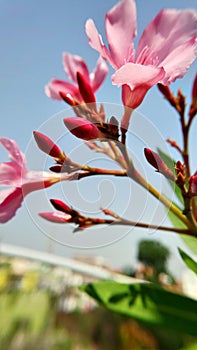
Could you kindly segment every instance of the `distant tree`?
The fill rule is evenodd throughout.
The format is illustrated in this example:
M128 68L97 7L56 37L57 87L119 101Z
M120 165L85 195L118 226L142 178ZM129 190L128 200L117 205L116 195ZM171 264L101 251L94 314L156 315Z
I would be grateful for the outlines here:
M151 267L153 272L153 276L152 276L154 280L158 280L158 277L160 273L164 273L168 274L167 267L167 262L170 255L169 249L159 242L151 240L143 240L139 242L138 251L138 256L137 254L138 261L145 265L145 267Z

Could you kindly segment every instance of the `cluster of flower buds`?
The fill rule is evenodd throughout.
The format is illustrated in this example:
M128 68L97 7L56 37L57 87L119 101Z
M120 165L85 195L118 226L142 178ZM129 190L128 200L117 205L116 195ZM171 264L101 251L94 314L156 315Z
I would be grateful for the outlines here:
M76 227L74 231L75 232L85 229L94 225L103 224L109 224L113 222L113 220L108 220L100 218L92 218L82 215L77 211L73 209L63 202L63 201L55 199L51 199L50 201L53 206L56 210L55 212L45 212L39 213L40 216L45 219L52 222L57 223L73 223Z
M64 123L67 128L72 134L78 138L88 141L90 140L101 139L107 139L118 140L119 136L118 122L115 117L111 117L109 121L110 122L98 122L94 123L84 118L80 117L69 117L71 118L66 118L64 119Z
M62 100L71 106L76 116L77 117L64 118L64 124L73 135L86 141L96 139L110 138L117 140L119 136L118 127L118 123L114 117L107 121L105 115L104 108L102 104L98 108L96 102L95 91L100 87L108 71L106 64L101 57L98 60L94 71L90 73L84 60L78 56L65 53L63 56L63 60L64 68L68 76L74 83L74 84L64 81L54 79L47 85L45 90L48 96L57 99Z
M175 164L175 169L177 176L176 180L176 184L178 185L180 189L185 192L185 189L184 189L186 178L185 173L185 169L184 165L181 161L177 161L176 166Z
M189 177L188 182L189 186L187 186L187 180L185 172L185 168L184 164L180 161L177 161L174 168L175 168L176 176L175 175L172 171L161 158L157 153L147 148L144 149L145 156L147 160L156 170L156 172L158 172L165 176L167 179L171 180L176 183L181 190L182 192L183 197L185 196L190 197L197 196L197 170L193 175Z

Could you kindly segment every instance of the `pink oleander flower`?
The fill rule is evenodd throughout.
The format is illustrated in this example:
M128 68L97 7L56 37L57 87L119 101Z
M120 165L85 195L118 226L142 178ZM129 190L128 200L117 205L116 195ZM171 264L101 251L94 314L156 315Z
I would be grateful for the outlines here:
M84 60L80 56L74 55L67 53L63 53L63 66L66 73L69 78L73 83L57 79L52 79L45 88L45 91L48 97L58 100L62 100L63 97L59 94L62 93L66 96L71 97L71 100L75 99L79 102L95 102L94 94L102 84L107 74L108 70L107 66L104 60L100 56L97 62L94 70L90 73L86 64ZM87 92L84 97L84 87L86 88Z
M7 138L0 138L0 142L4 148L8 151L9 157L11 161L0 164L0 185L5 187L6 186L12 187L7 189L3 189L0 193L0 223L4 223L11 219L15 214L18 208L20 207L25 196L31 192L42 189L48 187L61 180L61 175L48 172L44 171L32 171L27 168L25 162L25 157L14 140L11 140Z
M133 40L136 36L136 8L134 0L123 0L116 5L106 14L105 25L108 48L104 45L102 39L97 30L93 21L90 18L86 23L86 31L89 41L90 46L99 52L114 68L115 72L112 76L112 81L114 85L122 86L122 101L125 106L134 109L140 105L149 89L154 85L158 83L167 85L184 75L195 58L196 53L197 23L197 14L192 10L186 10L164 9L150 22L144 31L139 41L136 52L135 53ZM129 123L130 113L125 113L124 119L121 125L127 128Z

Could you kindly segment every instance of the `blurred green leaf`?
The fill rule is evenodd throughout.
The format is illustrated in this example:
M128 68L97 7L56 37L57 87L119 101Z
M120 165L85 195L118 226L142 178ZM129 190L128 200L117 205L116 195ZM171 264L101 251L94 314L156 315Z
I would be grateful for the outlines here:
M172 159L169 155L165 154L159 147L157 150L159 155L161 158L165 163L171 170L176 176L175 166L176 162L176 161ZM184 204L184 203L181 192L180 188L172 181L168 179L166 179L170 185L174 192L176 196L179 201L180 204Z
M195 273L197 274L197 262L195 261L187 254L180 248L178 248L180 254L182 258L185 263L189 268L190 269Z
M193 253L197 254L197 240L195 237L184 235L180 235L183 240L188 247L190 248ZM157 150L161 158L174 173L175 175L175 171L174 166L176 162L169 155L165 154L162 150L158 148ZM170 220L174 227L179 228L187 228L185 224L170 211L168 209L168 216ZM174 191L175 194L181 205L183 205L183 200L180 188L173 182L170 180L166 179ZM197 197L195 197L196 203L197 205ZM179 206L174 203L174 205L175 205L181 209Z
M186 228L187 230L187 226L172 212L168 209L167 208L168 212L168 216L170 220L174 227L179 228L184 228L182 229ZM178 207L174 202L173 204L177 207Z
M196 336L197 324L197 301L193 300L189 298L157 287L149 283L127 284L120 284L113 281L101 281L103 282L91 283L79 288L84 291L110 310L126 315L143 322L169 329Z
M181 237L186 244L195 255L197 255L197 237L189 236L185 235L181 235Z
M28 334L37 334L41 333L45 326L48 315L50 311L49 302L49 297L46 292L23 293L19 291L7 293L0 293L0 308L1 312L0 325L0 337L1 339L9 337L14 334L17 329L21 327L27 330Z
M197 255L197 237L190 236L188 235L180 234L180 236L186 245L190 248L193 253ZM174 227L179 228L187 228L185 224L173 213L170 211L168 211L168 216L170 220Z

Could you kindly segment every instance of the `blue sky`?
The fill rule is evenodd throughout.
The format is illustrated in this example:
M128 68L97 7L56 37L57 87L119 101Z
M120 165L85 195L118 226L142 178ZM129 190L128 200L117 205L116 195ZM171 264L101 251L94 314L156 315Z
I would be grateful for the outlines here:
M66 107L63 103L51 100L44 94L44 87L53 76L65 80L65 75L62 65L62 52L68 52L82 56L86 61L91 71L98 57L97 53L89 47L84 30L85 19L93 18L104 38L104 14L118 1L110 0L106 1L76 0L70 1L64 0L50 1L0 0L1 9L0 14L0 40L1 46L0 69L1 102L0 107L1 135L7 137L15 139L24 152L27 148L28 144L32 137L32 131L40 128L41 125ZM12 221L5 225L0 226L1 241L28 246L39 249L48 249L51 243L32 222L23 206ZM162 139L169 137L180 140L180 136L177 134L178 122L173 112L169 108L155 87L147 95L143 104L139 107L138 111L147 117L153 125L161 131ZM137 0L137 12L138 32L139 36L145 27L154 16L164 7L181 9L186 8L196 8L196 2L192 0L161 1L153 0ZM97 95L97 100L101 102L120 104L120 90L110 84L110 75ZM94 253L106 256L114 263L119 250L124 251L123 255L128 255L128 261L135 256L135 251L129 253L127 238L116 244ZM174 91L180 86L185 94L190 94L192 80L197 67L195 62L183 80L178 80L172 87ZM57 245L55 250L61 254L73 255L79 254L77 250L71 250ZM5 153L0 150L0 159L5 160ZM124 263L120 256L116 263ZM32 203L36 202L32 195ZM192 147L197 146L193 142ZM172 116L170 121L169 112ZM193 130L193 140L195 134Z

